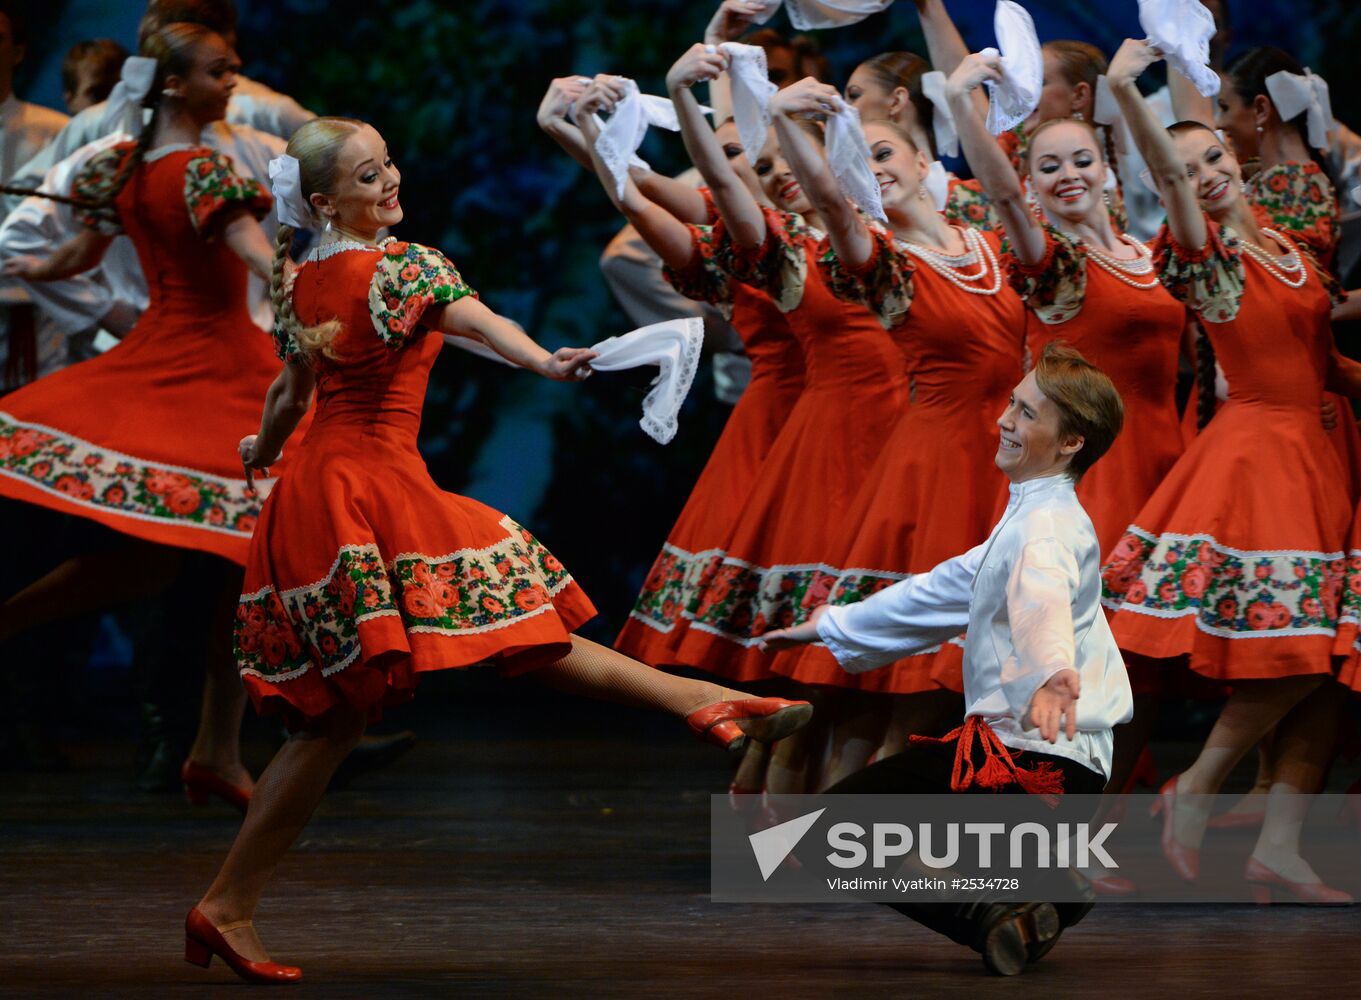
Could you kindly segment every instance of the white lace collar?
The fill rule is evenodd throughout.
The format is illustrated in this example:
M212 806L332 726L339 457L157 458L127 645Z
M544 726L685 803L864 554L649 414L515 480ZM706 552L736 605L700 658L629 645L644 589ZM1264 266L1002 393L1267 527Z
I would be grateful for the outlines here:
M347 239L343 239L313 247L304 261L319 261L324 260L343 252L358 250L368 251L380 249L379 247L359 241Z

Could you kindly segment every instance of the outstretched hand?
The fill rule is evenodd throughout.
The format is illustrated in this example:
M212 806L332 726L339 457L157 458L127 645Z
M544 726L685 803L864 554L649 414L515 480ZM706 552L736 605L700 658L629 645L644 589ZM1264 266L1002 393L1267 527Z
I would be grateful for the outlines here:
M573 104L577 102L587 88L593 81L591 77L575 76L552 79L537 111L537 120L541 127L556 120L566 119Z
M809 76L776 93L770 100L770 111L772 115L782 115L793 118L836 113L842 109L843 102L836 88Z
M712 45L697 43L692 46L673 64L666 76L666 85L669 91L689 89L699 82L714 80L728 68L729 55Z
M985 81L1001 82L1003 75L1002 63L1000 56L971 53L962 60L947 80L947 95L958 95L967 94L978 88Z
M6 258L0 266L0 272L5 275L28 280L39 280L45 261L41 258L31 255L16 255Z
M1034 695L1028 715L1028 728L1039 727L1042 738L1051 743L1056 743L1060 730L1064 732L1069 740L1074 739L1077 731L1076 703L1080 693L1080 677L1074 669L1064 669L1052 676Z
M1133 39L1126 39L1110 62L1106 75L1109 83L1113 86L1118 84L1133 83L1149 66L1163 58L1163 53L1145 40Z
M723 0L714 14L706 28L704 36L706 43L715 44L736 40L762 15L773 5L774 0Z
M248 492L254 495L255 491L254 477L257 472L262 476L268 476L268 466L279 459L278 453L272 457L259 455L257 449L258 435L253 434L241 439L237 449L243 465Z
M560 348L547 358L543 366L542 373L545 377L559 381L577 381L586 379L593 373L589 363L597 357L598 353L586 348L565 348Z
M823 605L816 608L805 622L793 627L768 631L757 638L757 646L764 652L777 652L818 641L817 623L827 610L827 606Z

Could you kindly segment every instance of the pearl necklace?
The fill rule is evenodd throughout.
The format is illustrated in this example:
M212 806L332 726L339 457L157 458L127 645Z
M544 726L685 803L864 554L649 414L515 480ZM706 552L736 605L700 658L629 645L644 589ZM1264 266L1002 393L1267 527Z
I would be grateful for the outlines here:
M1151 280L1135 281L1131 276L1141 276L1153 274L1152 254L1145 245L1133 237L1125 235L1121 238L1137 250L1139 256L1132 260L1122 260L1088 243L1081 243L1090 261L1128 286L1141 290L1148 290L1158 286L1160 282L1155 274Z
M1293 250L1283 257L1279 258L1265 251L1246 240L1239 239L1242 250L1259 263L1268 273L1291 289L1299 289L1307 279L1307 271L1298 252ZM1263 227L1261 232L1281 245L1286 246L1292 245L1277 232ZM1291 276L1297 274L1298 278L1292 280Z
M895 238L895 242L954 285L969 294L990 296L998 293L1002 283L1001 271L989 244L976 229L963 229L962 234L967 251L962 255L949 255L931 247ZM979 268L974 274L961 274L962 268L978 262ZM990 274L992 278L991 287L984 287L972 283L984 281Z

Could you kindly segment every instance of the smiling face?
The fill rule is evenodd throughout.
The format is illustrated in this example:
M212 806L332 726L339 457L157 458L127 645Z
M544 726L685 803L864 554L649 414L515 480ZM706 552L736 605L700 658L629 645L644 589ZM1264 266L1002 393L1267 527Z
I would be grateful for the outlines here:
M912 200L919 198L920 189L929 168L925 155L908 142L896 128L879 122L868 122L864 129L871 153L869 164L879 184L884 211L891 218L904 216Z
M804 193L782 153L772 127L768 134L767 140L754 166L762 190L771 204L781 211L804 214L812 209L811 203Z
M1107 173L1093 130L1078 122L1059 122L1045 127L1035 135L1028 149L1029 176L1036 194L1045 210L1051 217L1075 223L1094 218L1105 212L1103 196Z
M381 228L394 226L401 221L403 214L398 198L400 174L390 157L382 137L368 124L354 131L345 142L338 157L336 187L330 195L313 193L312 200L322 218L331 220L346 231L372 239Z
M1035 373L1031 370L1014 389L1007 407L997 422L1000 434L995 463L1014 484L1044 476L1058 474L1067 468L1072 457L1082 447L1083 438L1060 433L1060 409L1039 389Z
M236 54L222 37L213 33L206 33L194 46L191 67L183 74L168 74L165 80L165 88L176 93L185 110L197 124L204 125L223 119L236 84L241 64Z
M1174 135L1175 146L1184 163L1202 209L1215 221L1228 217L1241 197L1241 169L1237 160L1210 130L1195 127Z

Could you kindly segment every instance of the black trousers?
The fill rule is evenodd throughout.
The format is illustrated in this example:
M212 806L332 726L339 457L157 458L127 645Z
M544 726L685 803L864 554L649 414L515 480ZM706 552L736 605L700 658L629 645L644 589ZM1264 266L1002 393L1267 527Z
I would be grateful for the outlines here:
M952 744L913 744L904 752L878 761L829 788L825 794L949 794L957 747ZM1000 903L995 897L982 894L966 902L886 904L904 915L962 945L978 950ZM1100 774L1066 757L1022 751L1013 758L1019 769L1030 769L1047 762L1063 774L1064 794L1100 794L1106 781ZM1054 904L1065 927L1077 921L1090 910L1094 896L1082 875L1073 870L1070 876L1076 889L1087 899L1083 902ZM1092 818L1088 815L1056 815L1043 805L1039 808L1053 820L1078 822ZM995 792L989 789L971 789L963 794L1028 794L1017 786ZM984 760L982 747L975 744L973 764L980 767ZM1057 813L1065 813L1062 798Z

